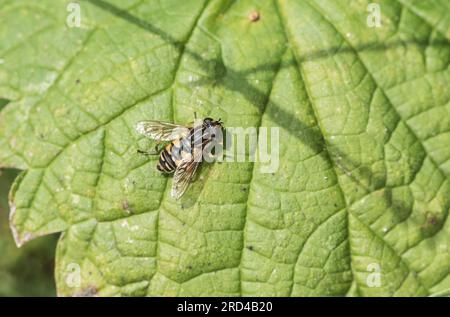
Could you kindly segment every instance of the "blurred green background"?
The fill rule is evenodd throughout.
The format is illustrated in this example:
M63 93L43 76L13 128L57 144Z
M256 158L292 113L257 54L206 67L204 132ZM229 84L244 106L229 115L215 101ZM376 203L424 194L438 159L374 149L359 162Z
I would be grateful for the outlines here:
M19 172L15 170L0 170L0 296L55 296L56 294L53 274L54 270L54 256L57 238L56 235L44 237L38 239L30 242L21 248L17 248L15 244L9 227L8 220L9 209L8 204L8 192L14 179Z

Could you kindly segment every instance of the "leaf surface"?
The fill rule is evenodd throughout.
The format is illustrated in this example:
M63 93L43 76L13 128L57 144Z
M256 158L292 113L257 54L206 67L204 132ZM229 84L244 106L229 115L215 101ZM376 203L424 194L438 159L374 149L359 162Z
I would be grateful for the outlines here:
M5 106L0 114L0 165L24 169L11 189L12 225L17 244L51 233L62 232L56 252L56 279L59 295L241 296L418 296L442 293L450 288L450 230L448 216L450 205L450 112L449 67L450 9L446 1L381 1L382 28L369 28L366 23L368 1L292 0L266 1L141 1L80 0L81 28L67 27L67 1L2 1L0 14L5 26L0 31L0 98ZM170 198L171 179L159 174L155 167L157 158L138 155L136 149L151 146L133 130L139 120L156 120L184 123L192 121L194 111L200 116L221 117L227 127L280 127L280 167L276 173L262 174L258 162L204 164L197 179L180 202ZM74 266L79 269L81 283L74 287L68 280ZM380 271L380 284L373 288L369 280ZM251 19L256 10L260 19Z

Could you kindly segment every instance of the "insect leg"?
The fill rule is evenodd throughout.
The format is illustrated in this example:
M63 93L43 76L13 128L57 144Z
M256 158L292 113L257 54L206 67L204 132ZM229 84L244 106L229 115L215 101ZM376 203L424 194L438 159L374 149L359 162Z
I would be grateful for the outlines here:
M161 144L161 142L157 142L153 150L145 151L139 149L136 151L140 154L147 155L158 155L160 153L161 149L162 148L159 148Z
M154 155L157 154L153 152L155 151L144 151L139 149L138 148L137 153L145 155Z

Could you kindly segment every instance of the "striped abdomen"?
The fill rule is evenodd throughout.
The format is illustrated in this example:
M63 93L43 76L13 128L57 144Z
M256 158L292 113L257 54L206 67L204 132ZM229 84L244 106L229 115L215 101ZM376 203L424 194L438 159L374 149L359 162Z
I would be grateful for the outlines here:
M158 170L165 173L173 173L177 167L182 163L182 159L187 159L192 156L192 149L194 148L194 144L202 143L203 139L203 134L204 128L196 130L191 128L189 132L188 136L178 140L173 141L165 147L163 151L161 152L159 162L157 166Z
M161 153L157 167L158 170L164 173L173 173L178 166L181 162L181 160L185 155L189 155L190 148L190 138L185 138L181 140L175 140L168 144ZM182 144L184 145L182 150Z
M174 161L171 156L171 152L173 145L173 143L169 143L164 149L161 153L157 167L158 170L165 173L171 173L175 171L176 167L176 165Z

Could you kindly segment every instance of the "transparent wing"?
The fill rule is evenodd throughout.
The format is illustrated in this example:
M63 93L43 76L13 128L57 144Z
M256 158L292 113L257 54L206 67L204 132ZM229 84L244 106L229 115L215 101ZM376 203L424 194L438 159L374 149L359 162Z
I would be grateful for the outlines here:
M141 134L149 138L159 141L170 141L182 138L189 134L189 127L178 125L171 123L164 122L158 121L149 120L147 121L142 121L137 124L136 129L137 133Z
M191 181L194 176L198 166L200 164L201 160L202 151L194 149L194 155L190 155L189 157L183 159L181 163L177 168L174 175L172 188L171 192L171 196L176 199L179 199L184 193L187 189Z

